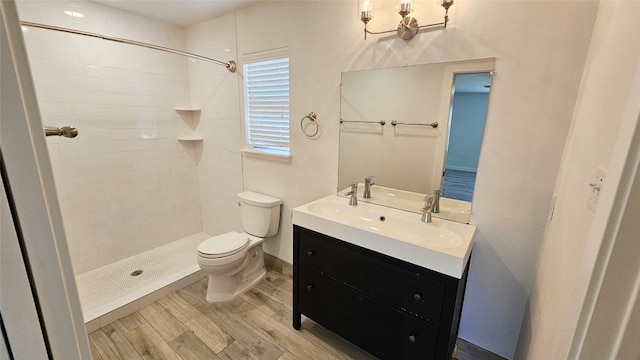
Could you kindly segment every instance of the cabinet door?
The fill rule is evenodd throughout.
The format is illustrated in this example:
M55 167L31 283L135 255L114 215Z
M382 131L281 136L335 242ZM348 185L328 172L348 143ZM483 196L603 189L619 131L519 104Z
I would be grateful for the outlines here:
M339 282L354 287L395 307L406 311L425 321L435 324L439 323L445 289L445 284L439 281L421 275L407 268L403 268L333 243L323 235L301 229L298 259L300 265L325 275Z
M375 299L365 295L354 289L336 282L310 270L303 268L299 268L299 306L300 312L344 338L361 347L372 354L382 359L434 359L438 334L437 328L415 318L390 307Z

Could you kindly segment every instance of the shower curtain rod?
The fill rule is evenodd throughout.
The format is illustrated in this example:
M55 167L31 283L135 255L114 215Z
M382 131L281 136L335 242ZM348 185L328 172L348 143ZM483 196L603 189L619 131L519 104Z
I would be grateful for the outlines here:
M191 53L170 48L132 40L108 36L100 34L82 31L66 28L43 24L25 21L21 21L21 25L25 26L45 29L92 37L110 41L144 47L156 50L163 51L188 57L213 63L224 66L232 73L236 71L236 62L232 60L228 62L224 62L214 59Z

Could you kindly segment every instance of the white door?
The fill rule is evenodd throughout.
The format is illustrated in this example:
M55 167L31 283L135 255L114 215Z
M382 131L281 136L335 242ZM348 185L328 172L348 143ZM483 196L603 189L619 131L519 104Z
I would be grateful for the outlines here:
M3 190L0 194L0 300L0 314L2 321L5 346L6 357L0 357L0 359L44 359L48 357L45 341L40 323L35 301L31 292L31 284L25 264L23 254L20 248L19 230L13 220L11 209L16 209L10 198L10 191L0 178L0 184Z
M0 247L0 307L3 338L0 355L16 359L46 359L83 360L91 358L87 337L70 260L44 132L16 8L13 0L1 0L0 5L1 15L0 34L0 148L2 171L2 183Z

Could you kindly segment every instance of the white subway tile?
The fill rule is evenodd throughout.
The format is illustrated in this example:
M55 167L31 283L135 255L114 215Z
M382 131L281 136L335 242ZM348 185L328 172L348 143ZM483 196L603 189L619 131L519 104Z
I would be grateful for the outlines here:
M58 151L60 156L64 157L69 155L88 154L96 154L96 145L93 143L88 143L68 141L58 144Z
M68 89L66 82L69 77L61 74L51 73L46 73L43 72L39 73L34 73L34 82L37 88L62 89Z
M202 230L197 167L192 157L176 139L178 132L192 130L173 109L174 105L191 103L187 63L183 58L143 49L65 34L59 34L42 30L25 35L43 118L55 125L69 123L79 128L80 136L74 139L48 139L54 174L71 247L74 270L83 272L146 249ZM183 48L183 30L166 26L132 15L120 24L122 12L91 3L81 3L82 9L91 15L73 24L62 12L70 3L53 4L33 2L27 12L32 20L82 28L90 31L118 33L129 25L131 32L161 42L176 41L172 46ZM204 127L207 123L200 121L198 125Z
M105 114L111 117L118 118L129 117L127 118L135 117L137 113L136 107L132 106L114 105L106 105Z
M127 94L132 95L136 94L136 87L135 83L123 81L111 80L107 79L103 79L101 82L101 89L105 92L110 93Z
M106 105L100 104L73 103L72 105L73 115L79 117L85 117L90 118L94 117L98 115L105 114L107 108Z
M98 79L83 77L79 76L75 76L67 75L66 78L66 82L63 88L76 90L89 91L97 91L102 90L102 81Z

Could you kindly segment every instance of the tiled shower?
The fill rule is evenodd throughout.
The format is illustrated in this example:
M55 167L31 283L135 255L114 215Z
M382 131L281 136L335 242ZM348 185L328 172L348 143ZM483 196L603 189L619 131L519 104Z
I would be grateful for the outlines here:
M88 273L133 256L181 240L189 244L194 256L188 251L180 256L195 265L195 244L204 237L237 229L235 194L242 190L237 75L229 73L225 68L153 50L76 35L28 27L22 27L44 125L56 126L73 125L80 131L77 138L47 138L74 271L79 280L79 290L85 314L92 313L91 319L104 304L95 304L95 294L82 293ZM77 3L26 1L18 4L21 20L41 23L131 39L194 52L211 50L216 39L206 34L207 22L187 30L88 2ZM218 41L223 57L236 58L235 42ZM178 141L179 137L195 135L204 138L199 141ZM99 275L105 282L120 282L113 273L107 277ZM118 276L129 277L131 270L124 267ZM197 111L180 111L175 108L193 108Z

